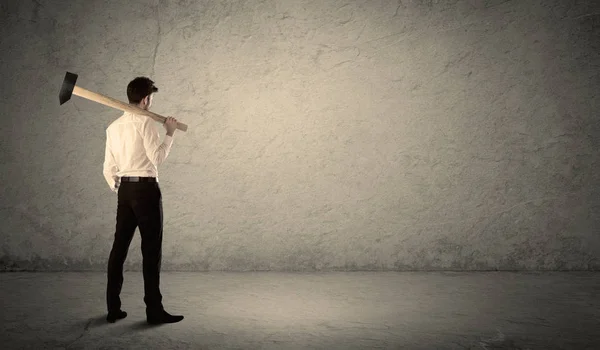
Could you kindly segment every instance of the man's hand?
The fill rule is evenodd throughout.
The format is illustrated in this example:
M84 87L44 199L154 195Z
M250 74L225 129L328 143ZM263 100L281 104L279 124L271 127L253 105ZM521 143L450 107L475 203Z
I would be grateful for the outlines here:
M176 119L173 117L167 117L164 123L164 126L167 131L167 135L172 136L173 136L174 133L177 127L177 119Z

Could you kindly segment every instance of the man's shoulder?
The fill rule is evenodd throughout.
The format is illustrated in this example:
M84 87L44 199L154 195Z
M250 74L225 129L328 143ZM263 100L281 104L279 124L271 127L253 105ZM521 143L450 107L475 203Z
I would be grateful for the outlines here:
M121 115L116 119L111 122L107 127L107 129L114 128L114 125L118 124L119 122L123 120L123 119L126 115L126 113L124 113Z
M140 124L150 124L150 118L147 117L143 115L130 113L128 114L123 116L122 118L127 117L129 121Z
M143 116L125 112L125 113L120 116L120 117L113 121L107 126L106 130L109 131L119 126L120 125L134 123L142 124L146 123L148 118L147 118Z

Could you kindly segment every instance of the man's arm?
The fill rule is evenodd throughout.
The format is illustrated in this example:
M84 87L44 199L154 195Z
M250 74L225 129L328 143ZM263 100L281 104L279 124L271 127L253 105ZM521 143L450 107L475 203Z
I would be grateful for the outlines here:
M103 174L109 186L113 192L118 193L119 179L117 175L116 175L119 169L114 159L110 145L110 137L107 129L106 135L105 158L103 166Z
M166 135L162 143L160 141L160 136L154 124L154 121L150 118L146 118L145 122L142 125L142 130L143 141L147 157L148 157L153 164L157 167L162 164L169 154L173 141L173 133Z

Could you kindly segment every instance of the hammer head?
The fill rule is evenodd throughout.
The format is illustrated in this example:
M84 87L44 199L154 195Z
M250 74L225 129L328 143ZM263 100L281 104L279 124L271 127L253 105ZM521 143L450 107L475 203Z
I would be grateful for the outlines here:
M78 75L73 73L67 72L64 79L60 92L59 96L60 104L61 105L68 101L71 97L75 86Z

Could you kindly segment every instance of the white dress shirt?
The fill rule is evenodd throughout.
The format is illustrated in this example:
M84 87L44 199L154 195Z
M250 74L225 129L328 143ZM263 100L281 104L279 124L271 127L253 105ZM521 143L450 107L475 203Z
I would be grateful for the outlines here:
M125 113L106 128L106 137L105 160L103 166L103 174L111 190L117 194L120 183L120 177L127 176L156 177L158 182L158 168L166 159L170 151L174 137L166 135L162 143L154 120L146 116L133 114L129 112Z

